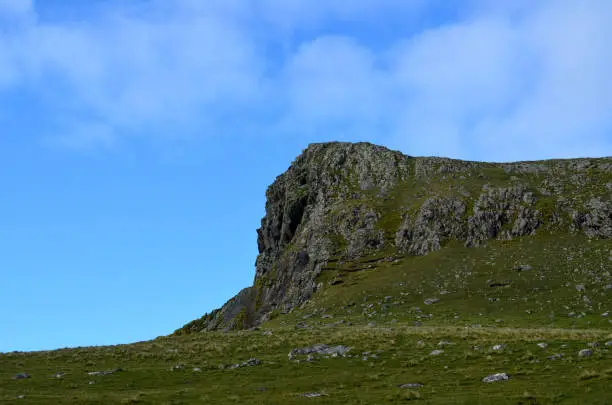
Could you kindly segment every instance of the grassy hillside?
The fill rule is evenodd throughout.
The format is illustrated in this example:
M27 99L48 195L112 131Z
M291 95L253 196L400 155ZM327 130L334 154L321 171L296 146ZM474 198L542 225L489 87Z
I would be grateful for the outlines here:
M287 314L279 314L256 330L227 332L218 331L160 338L152 341L111 347L81 348L31 353L8 353L0 355L0 399L1 403L46 404L164 404L237 403L268 404L391 404L409 401L426 404L608 404L612 402L612 346L612 324L604 314L612 309L610 243L606 240L589 240L584 236L548 235L492 242L487 247L467 248L457 244L425 256L378 261L373 257L338 265L319 279L326 284L308 304ZM344 356L315 355L310 362L305 354L288 358L289 351L318 343L351 347ZM490 383L481 382L484 377L496 373L507 373L509 380ZM256 358L261 364L234 368L228 366ZM88 375L89 372L119 369L123 370L107 375ZM14 380L15 374L27 372L32 378ZM583 348L593 351L587 358L578 354ZM423 301L435 297L440 301L427 305ZM422 384L402 389L401 384ZM53 377L58 372L66 373L60 378ZM430 354L435 350L444 350L438 355Z
M44 352L0 354L0 404L397 404L409 401L425 404L612 404L612 160L608 158L493 164L434 158L413 158L370 144L312 144L267 190L266 215L258 232L259 253L254 283L217 310L176 330L174 334L145 342L108 347L75 348ZM492 375L501 380L485 382Z

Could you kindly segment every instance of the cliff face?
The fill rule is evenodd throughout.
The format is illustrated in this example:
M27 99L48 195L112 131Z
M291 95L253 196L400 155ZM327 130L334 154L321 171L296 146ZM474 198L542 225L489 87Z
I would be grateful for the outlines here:
M442 248L449 240L459 240L469 247L481 246L491 239L509 239L534 235L538 232L582 232L590 238L612 238L612 158L558 160L496 164L460 161L442 158L416 158L367 143L326 143L310 145L267 190L266 214L257 232L258 254L253 286L244 289L221 308L176 330L178 334L205 330L250 328L267 319L273 311L285 312L306 302L323 285L317 280L330 263L348 263L367 258L372 262L391 259L399 255L423 255Z

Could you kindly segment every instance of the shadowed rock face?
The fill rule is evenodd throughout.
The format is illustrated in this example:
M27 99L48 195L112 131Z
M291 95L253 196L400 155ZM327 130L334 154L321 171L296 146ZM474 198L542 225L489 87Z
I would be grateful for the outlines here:
M206 330L251 327L266 319L272 310L287 311L306 302L318 288L317 278L330 260L350 261L374 254L387 255L423 255L442 248L448 240L460 240L468 247L485 245L488 239L508 239L532 235L539 231L582 232L592 238L612 238L612 158L560 160L496 164L460 161L443 158L413 158L371 143L333 143L311 144L267 189L266 213L257 232L258 255L253 286L244 289L221 308L179 329L176 334Z

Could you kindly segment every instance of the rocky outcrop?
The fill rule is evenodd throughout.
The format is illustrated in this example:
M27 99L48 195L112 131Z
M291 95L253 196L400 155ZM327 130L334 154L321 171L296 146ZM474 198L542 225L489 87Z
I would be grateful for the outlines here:
M496 188L485 186L482 193L474 205L473 215L468 220L468 224L466 246L480 246L487 240L492 238L511 239L518 236L533 235L540 224L540 212L532 208L536 200L532 192L526 190L525 186L517 186Z
M572 221L575 228L582 230L589 238L610 238L612 234L612 203L609 199L605 201L599 198L591 198L584 206L584 210L580 211L574 211L572 214Z
M554 232L580 232L590 238L612 238L612 232L612 158L559 160L497 164L462 161L436 157L415 158L372 144L335 142L310 145L266 190L266 213L257 232L258 255L253 286L244 289L222 307L184 326L175 333L252 327L276 313L290 311L306 302L320 288L319 277L331 262L349 262L371 257L392 257L398 255L424 255L441 248L450 240L460 240L468 247L485 245L490 238L505 240L537 234L541 228Z
M464 201L452 198L433 197L426 200L421 206L417 216L413 220L409 214L405 214L403 221L396 235L395 242L398 249L403 252L414 255L424 255L432 251L440 249L443 243L450 238L461 239L465 237L466 229L464 217L466 210L466 205Z

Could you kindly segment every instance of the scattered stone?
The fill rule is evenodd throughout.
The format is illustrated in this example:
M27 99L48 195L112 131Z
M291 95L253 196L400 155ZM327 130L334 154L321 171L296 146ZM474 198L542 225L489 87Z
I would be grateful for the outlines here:
M320 392L309 392L299 395L301 396L309 398L319 397L324 395L326 395Z
M503 282L493 282L489 283L489 287L491 288L502 287L507 287L511 286L511 281L505 281Z
M297 329L307 329L309 326L304 322L300 322L295 325L296 330Z
M25 397L25 395L19 395L18 394L17 399L24 399Z
M539 343L536 345L542 349L544 349L548 347L548 344L543 342Z
M607 284L604 288L604 290L612 290L612 284Z
M232 364L227 368L232 369L244 367L248 367L260 365L262 363L259 359L253 358L251 358L244 362L240 363Z
M440 349L435 349L437 350L433 350L430 354L431 356L435 356L440 355L444 353L444 350Z
M332 357L343 356L352 348L345 346L341 345L335 346L331 346L324 344L316 344L308 347L300 348L296 348L292 349L288 355L289 359L291 360L297 355L319 354L320 355L331 355Z
M612 346L612 341L609 341L605 343L605 346L609 347Z
M399 388L407 389L408 388L420 388L424 386L423 384L419 383L408 383L404 384L398 385Z
M88 372L87 374L91 376L97 376L109 375L117 372L121 372L123 370L120 368L116 368L116 369L105 371L100 371ZM179 366L175 366L173 367L177 367ZM180 365L181 367L183 366L181 365Z
M376 322L370 322L366 325L369 327L374 327L376 326Z
M528 271L532 270L532 266L528 265L519 265L515 267L515 270L520 272L523 271Z
M583 349L578 352L579 357L588 357L592 356L593 352L591 349Z
M425 305L430 305L438 302L441 300L438 298L429 298L423 301Z
M576 290L580 292L581 291L585 291L585 286L582 284L577 284L575 287Z
M587 346L593 348L601 346L599 342L589 342L587 345Z
M89 381L88 384L90 385L94 385L95 383L95 381Z
M449 341L443 340L444 341L440 341L438 344L439 347L443 347L448 345L452 345L455 344Z
M584 297L583 295L583 300L585 304L590 305L591 305L592 302L591 301L589 297L585 295Z
M603 317L608 317L609 316L609 312L605 312L600 315Z
M66 374L63 372L59 372L55 374L54 373L53 377L59 379L64 378L62 377Z
M548 360L557 360L562 358L564 356L561 354L554 354L552 355L547 357Z
M32 377L27 373L18 373L12 378L15 379L27 379Z
M494 345L492 348L493 351L500 351L504 350L507 346L506 344L496 344L498 345Z
M193 370L193 372L201 372L201 368L197 367L194 367Z
M484 377L482 380L483 382L488 383L496 382L500 381L504 381L509 379L509 376L505 373L497 373Z
M273 335L272 331L267 330L263 332L262 335L266 336L270 336Z

